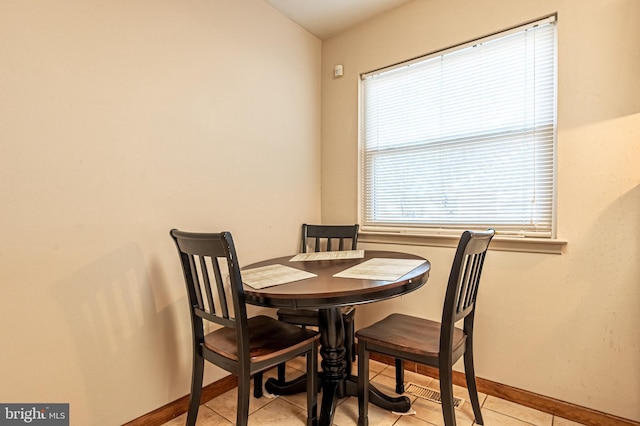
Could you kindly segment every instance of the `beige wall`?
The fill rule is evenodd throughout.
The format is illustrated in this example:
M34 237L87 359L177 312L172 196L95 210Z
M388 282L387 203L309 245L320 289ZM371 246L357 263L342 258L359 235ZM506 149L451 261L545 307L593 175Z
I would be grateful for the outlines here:
M482 0L417 0L324 42L322 70L322 218L326 223L357 222L358 74L463 42L553 13L558 12L558 236L569 241L563 255L491 252L487 260L477 315L477 375L492 380L630 419L640 420L640 185L640 3L636 0ZM388 245L384 248L414 251L432 260L433 272L428 284L412 296L358 308L358 328L397 310L438 320L453 249L433 247ZM332 71L336 64L344 65L344 77L333 80Z
M207 1L187 0L154 1L4 0L0 4L0 281L0 402L70 402L72 425L114 425L129 421L190 392L190 335L183 284L176 253L168 233L173 226L187 230L232 231L242 265L267 256L282 255L297 250L300 223L320 220L320 41L260 0ZM219 370L208 369L207 382L227 375Z

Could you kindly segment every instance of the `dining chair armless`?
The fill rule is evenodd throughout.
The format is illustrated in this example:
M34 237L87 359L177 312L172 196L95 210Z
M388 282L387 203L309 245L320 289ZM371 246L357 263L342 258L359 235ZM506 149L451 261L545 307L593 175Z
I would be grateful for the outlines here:
M446 290L441 322L395 313L372 325L357 331L356 335L358 342L358 382L359 426L368 426L368 394L369 352L375 352L391 356L398 360L406 360L438 368L442 406L445 426L455 426L456 422L453 402L452 365L464 355L464 363L467 386L476 424L483 424L477 392L473 359L473 338L475 307L479 284L484 262L489 244L495 233L492 229L485 231L465 231L460 238L455 255ZM463 319L463 329L459 328L454 325ZM401 361L395 365L402 367Z
M192 329L193 357L192 380L187 425L195 425L200 404L205 359L238 377L237 416L236 425L247 425L248 419L251 375L258 373L301 355L306 355L307 373L307 425L317 425L317 355L319 335L316 331L305 329L265 316L259 316L248 318L240 269L232 237L229 232L213 233L190 233L173 229L170 233L178 249L187 291ZM205 334L204 321L218 328Z

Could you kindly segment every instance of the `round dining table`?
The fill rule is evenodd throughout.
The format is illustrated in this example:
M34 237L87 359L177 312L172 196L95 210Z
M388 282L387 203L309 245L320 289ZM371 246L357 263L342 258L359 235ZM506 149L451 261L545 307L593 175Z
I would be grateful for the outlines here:
M298 309L318 309L319 330L321 334L320 349L322 372L320 378L322 389L322 398L319 425L332 425L338 399L347 396L357 396L357 377L351 374L351 362L345 358L344 335L344 326L341 311L342 307L380 301L403 295L418 289L426 283L430 270L430 264L428 260L412 254L392 251L365 250L362 257L324 260L291 261L293 255L266 260L243 267L243 271L274 265L282 265L311 273L313 277L258 289L245 284L244 290L247 303L264 307ZM360 278L335 277L335 275L351 268L367 262L382 259L413 259L417 266L400 277L382 279L364 275ZM390 397L369 384L370 402L388 410L399 412L407 412L410 408L410 401L406 396ZM305 376L291 382L281 383L274 379L269 379L265 384L265 389L272 394L282 395L305 391L304 382Z

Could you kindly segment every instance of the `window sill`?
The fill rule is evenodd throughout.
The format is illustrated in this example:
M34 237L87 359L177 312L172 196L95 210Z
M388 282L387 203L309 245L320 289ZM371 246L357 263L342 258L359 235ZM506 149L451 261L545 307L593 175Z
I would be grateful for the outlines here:
M366 231L360 231L358 235L358 242L365 243L393 244L404 245L443 247L449 247L456 248L460 236L448 235L424 234L390 233ZM517 237L498 236L494 237L490 245L490 250L520 252L552 254L562 254L564 249L568 242L563 240L545 238Z

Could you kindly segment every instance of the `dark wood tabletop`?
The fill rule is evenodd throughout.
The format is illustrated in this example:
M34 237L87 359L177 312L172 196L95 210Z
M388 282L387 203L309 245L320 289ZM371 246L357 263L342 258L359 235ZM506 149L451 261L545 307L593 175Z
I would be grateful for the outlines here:
M290 261L293 255L271 259L245 266L243 270L264 266L280 264L313 273L318 276L307 279L260 289L255 289L247 285L244 286L245 294L247 303L262 306L280 308L320 308L335 307L373 302L390 298L410 292L420 287L427 281L430 270L430 262L422 257L406 253L389 251L364 250L364 258L351 259L308 261ZM386 281L335 277L332 275L373 258L414 259L420 259L426 261L396 281Z

